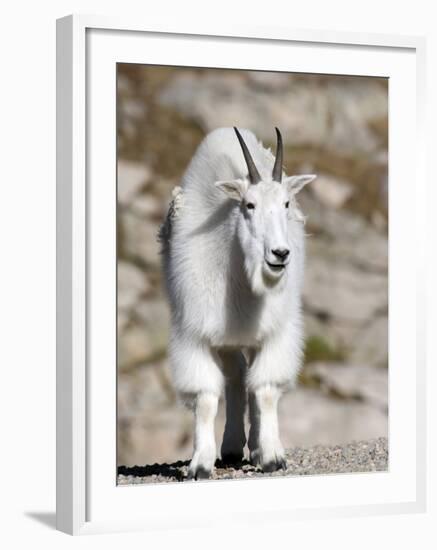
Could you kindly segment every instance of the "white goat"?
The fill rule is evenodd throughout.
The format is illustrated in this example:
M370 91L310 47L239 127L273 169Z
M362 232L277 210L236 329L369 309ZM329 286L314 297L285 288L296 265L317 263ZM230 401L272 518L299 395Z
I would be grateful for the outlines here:
M278 400L284 390L293 386L301 363L302 337L300 299L304 260L304 242L303 219L295 200L296 193L316 176L306 175L286 177L282 172L282 139L278 128L276 160L248 130L216 129L203 140L187 168L160 232L165 279L171 308L170 363L176 389L195 414L194 452L189 468L189 478L210 477L216 458L214 423L220 394L225 386L226 406L226 422L221 452L224 463L239 462L243 457L245 443L244 416L248 391L250 429L248 443L251 461L268 473L285 466L284 451L279 438L277 411Z

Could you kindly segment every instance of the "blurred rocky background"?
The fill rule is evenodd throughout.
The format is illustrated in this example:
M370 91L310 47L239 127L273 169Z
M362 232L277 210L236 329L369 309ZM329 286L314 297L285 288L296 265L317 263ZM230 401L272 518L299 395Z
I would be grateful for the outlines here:
M297 390L283 397L279 416L284 447L340 444L388 435L388 243L387 238L388 80L372 78L165 67L118 64L118 239L118 464L130 466L189 459L192 445L192 417L175 398L168 372L166 355L169 315L162 285L157 231L167 209L171 194L204 134L218 127L235 125L252 129L265 144L274 147L274 125L281 128L286 146L284 164L288 174L307 172L319 174L318 179L300 194L300 205L307 218L307 265L303 300L306 330L305 362ZM218 442L224 427L223 403L216 422Z

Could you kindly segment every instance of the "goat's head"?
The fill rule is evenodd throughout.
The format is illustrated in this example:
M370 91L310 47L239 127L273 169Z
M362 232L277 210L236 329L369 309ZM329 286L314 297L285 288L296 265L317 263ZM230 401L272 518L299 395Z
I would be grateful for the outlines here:
M234 128L246 162L248 173L247 178L228 181L222 181L215 183L227 196L239 203L239 217L237 227L237 233L244 258L245 268L254 289L261 293L263 288L273 287L283 276L289 263L293 262L291 220L300 218L294 197L305 185L315 179L315 175L299 175L287 177L282 175L282 164L283 150L281 134L276 127L277 141L276 156L271 176L263 179L260 175L244 140L238 130Z

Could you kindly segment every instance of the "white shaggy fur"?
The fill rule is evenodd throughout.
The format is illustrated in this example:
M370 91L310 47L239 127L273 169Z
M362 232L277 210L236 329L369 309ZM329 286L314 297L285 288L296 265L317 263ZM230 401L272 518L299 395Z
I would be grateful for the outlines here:
M277 404L282 391L293 386L300 366L302 353L301 290L304 262L304 240L303 219L295 200L295 194L316 176L283 176L281 184L272 181L273 155L261 145L249 130L240 131L262 179L258 184L250 184L242 151L233 128L223 128L211 132L199 146L174 194L167 218L160 231L164 272L171 310L170 365L176 389L195 414L194 454L190 466L190 475L195 478L210 475L216 458L214 424L219 396L225 387L227 419L221 452L224 461L241 460L245 446L244 419L247 391L251 426L248 441L251 461L260 464L265 471L272 471L284 465L284 452L279 439ZM288 257L278 263L274 250L290 250Z

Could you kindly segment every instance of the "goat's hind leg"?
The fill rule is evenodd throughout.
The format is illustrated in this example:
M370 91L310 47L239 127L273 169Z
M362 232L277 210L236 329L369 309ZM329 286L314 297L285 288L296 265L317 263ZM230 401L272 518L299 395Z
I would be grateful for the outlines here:
M220 356L222 360L226 383L225 389L226 407L226 421L221 449L221 455L223 463L228 464L236 464L242 461L244 454L244 448L246 441L244 423L244 419L246 403L246 362L241 352L221 352Z

